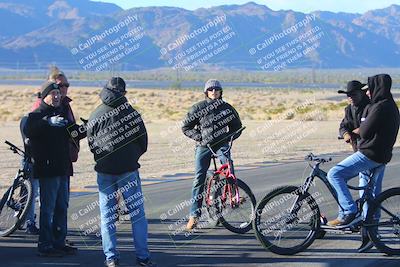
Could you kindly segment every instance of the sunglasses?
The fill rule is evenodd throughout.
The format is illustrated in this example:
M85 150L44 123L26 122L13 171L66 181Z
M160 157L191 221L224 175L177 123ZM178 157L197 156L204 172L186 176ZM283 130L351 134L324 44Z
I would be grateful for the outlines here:
M222 91L222 89L218 87L212 87L210 88L209 88L206 90L210 92L214 90L217 91Z
M68 83L62 83L58 84L59 87L63 87L68 88L70 87L70 84Z

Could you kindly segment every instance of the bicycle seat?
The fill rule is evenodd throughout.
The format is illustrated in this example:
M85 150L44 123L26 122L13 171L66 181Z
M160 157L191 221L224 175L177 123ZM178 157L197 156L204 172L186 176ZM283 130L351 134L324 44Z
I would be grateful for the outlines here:
M332 158L329 157L329 158L318 157L316 156L312 153L308 154L305 158L306 161L312 161L320 163L324 163L332 161Z

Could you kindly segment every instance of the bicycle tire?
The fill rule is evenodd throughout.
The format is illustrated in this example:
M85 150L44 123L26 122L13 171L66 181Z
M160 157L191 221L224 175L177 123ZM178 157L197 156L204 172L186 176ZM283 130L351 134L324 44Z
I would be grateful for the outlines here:
M0 236L5 237L10 235L16 231L25 221L28 211L32 203L33 192L32 191L32 186L29 180L20 178L14 191L13 195L11 199L15 200L21 197L21 199L14 202L17 207L11 207L7 205L7 197L12 187L7 190L0 201ZM12 212L9 215L8 212ZM20 195L23 194L23 196Z
M214 226L216 226L219 220L218 215L220 212L219 207L215 202L218 196L217 189L217 183L220 182L219 177L213 176L215 175L211 173L207 173L207 175L205 183L205 192L206 192L204 200L206 208L210 221L215 221Z
M238 188L240 197L239 204L237 204L233 207L228 203L222 204L220 198L216 204L221 207L216 209L220 211L219 216L219 220L224 227L228 230L234 233L241 234L246 233L252 229L252 223L254 216L256 201L255 197L250 188L241 180L237 178L237 189ZM234 188L236 187L234 184L229 184ZM222 192L219 192L220 197ZM240 207L244 207L241 210Z
M379 251L388 255L400 255L400 209L399 205L400 201L400 187L399 187L386 190L378 195L373 205L368 209L366 221L368 234L375 246ZM380 216L379 221L374 219L374 215L376 212L380 212ZM378 221L378 226L368 226L368 224L376 224ZM397 217L395 219L392 215L385 211L385 209Z
M255 217L253 221L253 226L257 240L261 243L264 248L276 254L283 255L292 255L303 251L311 245L314 241L320 228L320 213L319 208L313 196L307 192L303 194L299 193L299 187L293 186L283 186L275 189L268 193L258 204L255 211ZM288 214L292 207L298 207L298 212L295 214ZM272 232L277 225L282 225L283 229L278 229L278 234ZM295 204L295 200L289 201L291 197L295 197L297 201L300 201L300 205ZM267 226L267 222L272 225L263 230L262 227ZM287 238L282 239L282 235L288 233ZM265 215L267 221L263 222L262 220ZM279 239L276 243L277 235L279 235ZM308 206L308 210L304 204L305 202ZM289 195L286 199L283 195ZM305 223L300 222L304 218ZM289 205L285 207L284 202ZM272 215L276 213L277 211L279 215ZM271 210L271 214L266 213ZM296 236L301 234L301 238ZM306 215L301 216L304 212ZM306 214L309 217L308 221ZM281 206L276 206L278 204Z

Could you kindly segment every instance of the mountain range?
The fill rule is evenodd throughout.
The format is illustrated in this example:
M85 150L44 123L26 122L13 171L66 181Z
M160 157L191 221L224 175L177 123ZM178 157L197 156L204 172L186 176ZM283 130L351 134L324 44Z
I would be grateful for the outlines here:
M400 6L392 5L386 8L369 11L363 14L351 13L335 13L324 11L316 11L309 14L287 10L274 11L265 6L251 2L241 5L226 5L209 8L203 8L192 11L174 7L147 7L124 10L117 5L86 0L0 0L0 69L39 69L46 68L51 64L56 64L65 69L102 70L140 70L170 67L189 69L224 69L277 70L289 68L361 68L400 67Z

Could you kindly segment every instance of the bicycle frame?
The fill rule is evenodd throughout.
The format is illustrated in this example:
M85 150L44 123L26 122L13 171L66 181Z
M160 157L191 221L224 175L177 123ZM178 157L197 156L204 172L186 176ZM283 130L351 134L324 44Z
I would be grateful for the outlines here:
M221 175L226 178L226 183L223 188L223 193L221 197L221 199L224 203L226 200L226 195L227 191L230 199L230 205L233 206L234 202L232 198L232 184L236 185L237 184L237 180L232 170L234 170L233 166L233 162L229 156L228 158L228 162L224 164L222 164L217 170L216 157L213 156L212 159L213 159L214 167L213 177L220 177ZM237 187L235 187L235 197L236 203L239 203L240 198L239 193L239 191Z
M340 208L340 209L344 210L342 206L340 205L336 191L330 183L327 178L327 173L319 168L321 163L322 162L318 162L314 165L309 164L312 169L311 173L305 180L301 188L301 193L309 192L308 191L315 178L316 177L320 179L326 186ZM374 203L374 199L372 195L373 185L372 178L375 172L371 171L370 178L366 186L360 187L355 187L347 185L348 188L354 190L364 190L363 195L355 201L358 205L357 215L361 215L363 206L367 201L370 205ZM297 204L297 198L295 202ZM290 209L293 210L294 208Z
M220 177L221 175L225 177L227 183L223 187L223 192L221 198L222 202L226 202L226 193L228 193L230 200L230 205L233 207L235 203L239 203L240 201L239 191L237 187L237 180L234 171L233 162L228 152L231 150L233 142L234 136L245 129L245 127L242 127L230 136L229 148L223 154L228 158L228 162L223 164L217 169L216 159L218 156L212 149L210 145L208 145L209 150L210 149L214 166L213 178L212 180L215 180L215 177ZM235 191L235 199L232 198L232 185L234 185ZM209 194L211 189L210 185L208 185L207 195ZM207 197L207 205L210 205L210 199L211 198ZM211 180L210 182L211 185Z

